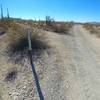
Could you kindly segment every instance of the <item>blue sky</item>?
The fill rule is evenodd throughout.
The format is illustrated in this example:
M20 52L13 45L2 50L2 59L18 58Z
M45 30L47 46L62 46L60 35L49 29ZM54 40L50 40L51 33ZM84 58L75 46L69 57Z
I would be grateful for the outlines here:
M6 15L6 8L8 8L10 13L10 16L15 17L27 19L44 19L46 15L48 15L55 18L55 20L72 21L70 20L81 22L93 21L97 21L100 22L100 0L0 0L0 3L2 3L5 15Z

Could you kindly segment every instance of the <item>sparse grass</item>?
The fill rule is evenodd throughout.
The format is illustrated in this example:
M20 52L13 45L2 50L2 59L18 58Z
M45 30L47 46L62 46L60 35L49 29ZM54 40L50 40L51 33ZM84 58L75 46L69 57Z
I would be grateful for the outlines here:
M100 32L99 28L100 26L98 25L97 25L86 23L86 25L85 23L83 27L90 31L91 34L94 34L98 37L100 37Z
M8 20L0 20L0 35L2 35L6 33L9 29L11 26L11 24L12 22Z
M87 29L87 30L91 30L94 29L93 24L86 23L86 25L85 23L83 27Z
M21 29L20 25L17 25L19 24L12 20L3 19L5 20L0 20L0 26L5 32L9 32L7 31L12 30L13 32L17 32L22 30Z
M2 27L6 30L7 30L12 26L13 22L14 21L8 20L0 20L0 27Z

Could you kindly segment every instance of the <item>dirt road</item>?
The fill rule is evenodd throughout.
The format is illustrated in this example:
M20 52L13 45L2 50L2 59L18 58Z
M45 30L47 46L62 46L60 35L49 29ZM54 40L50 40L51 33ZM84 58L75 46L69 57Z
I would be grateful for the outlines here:
M58 50L58 55L56 55L54 59L55 59L56 65L51 65L48 67L46 75L45 74L43 82L44 81L42 85L43 92L45 97L45 100L100 100L100 44L100 40L95 37L90 35L81 25L75 25L68 35L59 35L57 34L53 35L52 40L54 40L55 45L57 50Z

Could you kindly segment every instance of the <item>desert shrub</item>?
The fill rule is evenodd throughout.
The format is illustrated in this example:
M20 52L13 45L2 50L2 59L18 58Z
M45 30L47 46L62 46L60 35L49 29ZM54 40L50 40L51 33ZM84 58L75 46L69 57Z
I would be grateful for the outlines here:
M27 55L28 53L28 44L27 33L27 29L23 28L19 25L18 24L17 29L14 27L12 27L12 31L11 29L7 35L8 47L7 52L9 57L13 60L17 62L20 61L27 56L29 55ZM31 35L32 41L32 52L34 56L40 56L43 52L45 50L49 48L49 46L47 42L46 41L45 35L42 34L42 32L36 29L31 29L32 33L32 37Z
M63 34L67 34L69 30L72 26L72 24L70 23L56 23L52 25L51 28L54 32L60 33Z
M87 23L83 25L84 28L90 31L90 33L95 34L93 33L97 33L96 26L92 24Z
M66 33L67 32L67 28L65 23L64 25L63 23L61 24L55 24L55 26L53 26L54 32L61 33Z
M46 24L47 26L51 26L54 21L54 19L49 16L46 16Z
M24 30L20 29L19 31L16 31L20 33L17 33L13 31L13 33L9 33L8 35L9 35L8 39L9 39L10 46L12 47L12 51L18 52L16 51L20 52L18 51L22 51L27 47L28 47L27 31L28 30ZM44 38L41 33L37 33L39 32L37 31L36 30L34 34L34 30L32 33L32 46L33 50L42 49L44 49L48 46L42 41L45 41Z
M68 33L69 29L72 28L73 24L74 26L74 22L58 22L53 20L55 19L51 19L51 17L50 16L46 16L46 23L47 24L43 25L43 29L47 31L51 31L59 33L65 33L63 34Z
M88 30L94 29L94 28L93 24L86 23L82 26Z
M2 27L6 30L10 29L8 28L12 26L13 21L4 19L5 20L0 20L0 27Z
M94 34L98 37L100 37L100 32L98 28L100 26L96 25L87 23L82 26L87 29L91 34Z
M0 27L1 27L6 31L8 31L10 29L16 32L17 31L19 30L20 26L19 24L12 20L4 19L5 20L0 20Z

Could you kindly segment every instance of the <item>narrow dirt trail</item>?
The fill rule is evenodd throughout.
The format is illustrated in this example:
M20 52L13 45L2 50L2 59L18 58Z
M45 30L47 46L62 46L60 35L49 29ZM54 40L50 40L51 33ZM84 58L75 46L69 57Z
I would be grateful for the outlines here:
M99 49L100 51L100 45L98 45L96 39L92 39L91 35L89 35L87 31L80 25L75 25L72 30L71 30L69 35L55 35L53 39L56 43L57 49L59 54L55 56L57 60L58 58L58 62L55 63L59 63L57 67L57 65L50 67L45 77L45 82L43 86L43 87L46 86L46 87L42 89L47 92L44 93L45 95L46 100L100 100L100 77L99 79L100 73L100 54ZM52 92L51 90L52 88Z

